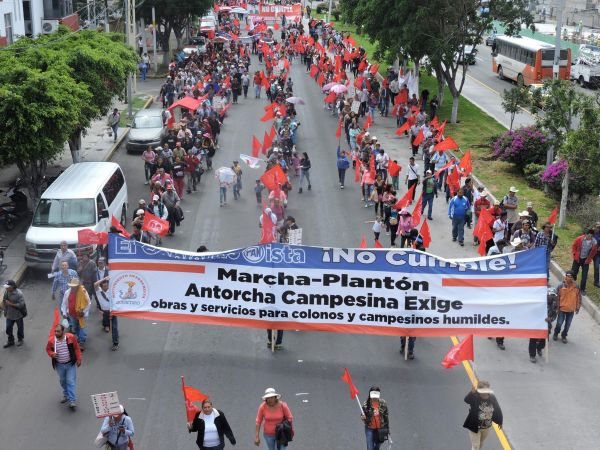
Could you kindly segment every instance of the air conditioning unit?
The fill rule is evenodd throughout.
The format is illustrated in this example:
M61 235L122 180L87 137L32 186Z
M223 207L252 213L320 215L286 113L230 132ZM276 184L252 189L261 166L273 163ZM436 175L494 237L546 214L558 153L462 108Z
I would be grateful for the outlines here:
M54 20L42 19L41 24L42 34L49 34L54 32L58 30L59 24L59 20Z

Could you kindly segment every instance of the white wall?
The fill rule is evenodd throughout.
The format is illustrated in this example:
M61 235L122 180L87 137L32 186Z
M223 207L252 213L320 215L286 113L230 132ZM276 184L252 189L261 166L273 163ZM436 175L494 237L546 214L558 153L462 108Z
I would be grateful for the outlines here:
M0 3L0 37L7 37L5 26L5 14L11 14L13 32L12 30L13 38L15 40L19 37L25 35L24 20L21 0L5 0Z

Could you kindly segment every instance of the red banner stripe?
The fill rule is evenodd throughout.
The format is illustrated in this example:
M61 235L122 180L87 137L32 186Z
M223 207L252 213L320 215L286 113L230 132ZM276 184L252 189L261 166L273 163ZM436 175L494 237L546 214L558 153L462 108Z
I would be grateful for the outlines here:
M111 262L110 267L111 270L120 270L143 271L152 271L175 272L200 273L205 273L205 265L181 264L157 263L120 262Z
M548 335L547 329L538 330L534 329L474 328L407 328L370 325L340 324L290 322L279 322L275 321L209 316L188 314L138 311L111 311L116 315L131 318L158 321L193 323L209 325L217 325L234 327L291 330L320 331L361 334L372 334L392 336L438 337L459 336L470 335L492 337L500 336L520 338L535 338L546 339Z
M489 279L485 278L442 278L442 286L447 287L528 287L547 286L547 279L543 277L541 278L493 278Z

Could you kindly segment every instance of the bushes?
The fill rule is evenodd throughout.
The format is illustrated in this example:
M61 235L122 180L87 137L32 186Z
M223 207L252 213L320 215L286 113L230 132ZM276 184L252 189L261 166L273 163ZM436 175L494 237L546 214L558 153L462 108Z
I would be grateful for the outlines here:
M546 155L548 143L547 135L538 128L534 127L525 127L512 131L508 131L496 139L492 145L493 155L501 160L511 162L517 165L520 170L524 172L525 166L532 164L542 164L546 159Z
M539 189L543 188L542 180L541 179L543 174L546 169L545 165L541 164L534 163L530 163L524 167L523 173L526 180L529 186Z
M318 3L316 7L316 13L318 14L322 14L327 12L328 10L328 3L324 3Z

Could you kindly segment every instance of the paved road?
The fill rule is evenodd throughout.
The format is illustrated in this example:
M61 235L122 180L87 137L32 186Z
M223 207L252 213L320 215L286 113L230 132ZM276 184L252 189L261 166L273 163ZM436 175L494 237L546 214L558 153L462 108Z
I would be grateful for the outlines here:
M462 400L470 385L461 366L447 372L439 363L451 344L449 339L419 339L414 362L401 359L396 338L309 332L286 332L283 351L273 354L265 349L265 331L182 324L157 323L120 319L121 350L111 353L109 337L101 331L99 315L90 317L90 339L79 374L79 412L73 413L58 403L62 395L43 349L50 323L49 283L41 274L28 277L23 287L30 308L25 347L0 353L0 433L3 449L80 450L90 448L100 425L93 415L88 395L117 389L136 425L136 447L144 450L193 449L195 437L186 433L179 377L184 374L188 383L213 396L216 407L225 411L237 437L239 449L252 449L254 418L263 388L274 386L283 393L295 416L297 441L292 445L299 449L364 449L364 437L355 401L350 400L346 386L338 379L347 366L363 395L373 383L380 386L389 404L392 435L399 449L468 449L468 436L461 426L467 411ZM597 349L600 332L584 313L575 319L571 345L553 345L551 363L529 364L524 340L507 340L508 351L500 352L487 339L476 339L477 374L491 381L506 415L505 429L515 448L531 450L546 448L595 448L600 440L595 401L600 393L597 383L589 383L600 371ZM303 228L305 244L356 247L362 233L370 237L370 225L363 223L372 218L372 211L362 207L358 188L348 181L345 191L338 190L335 165L335 120L321 111L322 96L300 66L292 66L296 94L306 99L308 105L299 108L300 122L299 151L308 151L313 161L313 190L290 196L289 211ZM204 243L212 250L223 250L256 243L259 233L257 226L259 210L249 189L260 172L245 169L243 198L219 209L217 185L210 173L204 176L200 190L182 201L187 217L174 236L163 241L168 247L191 250ZM266 126L258 121L266 102L249 99L230 109L213 167L228 165L242 153L249 153L252 133L261 137ZM130 204L147 195L140 157L119 151L114 160L123 166L129 185ZM472 248L460 248L435 236L431 252L445 257L472 254ZM435 201L434 235L447 236L449 228L444 212L445 204L441 198ZM403 140L391 151L405 163L409 153ZM497 437L492 434L485 448L500 449Z

